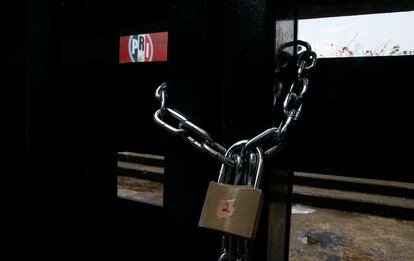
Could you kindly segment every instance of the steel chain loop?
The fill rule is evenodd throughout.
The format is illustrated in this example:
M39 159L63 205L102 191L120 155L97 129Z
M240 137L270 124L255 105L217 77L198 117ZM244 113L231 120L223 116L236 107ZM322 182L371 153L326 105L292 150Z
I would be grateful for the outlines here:
M277 127L273 127L266 130L247 141L241 141L244 145L241 150L241 157L244 158L248 153L253 152L258 148L263 150L265 157L269 157L280 151L283 147L285 139L289 129L294 125L301 115L303 103L303 99L307 92L309 83L308 72L316 65L317 55L311 48L310 44L306 42L297 40L298 51L296 64L297 72L297 76L293 83L291 83L290 88L283 101L282 107L284 117ZM165 81L156 89L155 96L160 103L160 108L154 113L154 121L168 132L182 137L198 149L216 158L222 163L233 168L237 166L236 157L231 157L226 154L227 149L212 139L209 133L192 122L180 112L174 109L166 107L167 95L166 89L167 84ZM276 107L276 96L278 100L284 85L279 81L275 81L274 89L275 97L273 106ZM167 114L178 121L178 125L176 128L164 120ZM294 43L288 43L281 48L294 46Z

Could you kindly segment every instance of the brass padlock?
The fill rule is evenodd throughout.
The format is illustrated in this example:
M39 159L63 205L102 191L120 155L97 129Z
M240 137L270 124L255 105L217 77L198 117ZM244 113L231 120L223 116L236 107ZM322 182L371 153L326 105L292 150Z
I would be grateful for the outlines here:
M254 186L244 185L233 185L210 181L199 222L200 227L212 229L239 236L246 238L253 238L255 237L262 204L262 191L258 188L259 186L263 169L263 151L257 147L257 153L258 157L256 171ZM222 180L222 176L223 166L218 181Z

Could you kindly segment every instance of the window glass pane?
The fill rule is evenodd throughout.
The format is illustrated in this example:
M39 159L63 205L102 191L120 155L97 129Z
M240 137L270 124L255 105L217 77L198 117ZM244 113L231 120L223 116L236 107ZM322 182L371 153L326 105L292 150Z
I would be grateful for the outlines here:
M408 55L414 55L414 11L378 14L336 17L299 20L299 31L298 38L309 42L320 58L327 57L340 57L373 56Z
M117 187L118 197L124 198L128 199L161 206L163 205L164 171L164 156L130 152L118 152Z

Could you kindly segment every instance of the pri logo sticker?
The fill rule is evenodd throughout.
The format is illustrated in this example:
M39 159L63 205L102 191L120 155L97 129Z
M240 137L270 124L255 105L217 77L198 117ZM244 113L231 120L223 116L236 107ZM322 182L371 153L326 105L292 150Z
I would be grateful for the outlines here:
M122 63L153 62L158 62L167 61L168 43L168 32L155 32L157 33L140 34L120 36L119 49L119 62Z
M217 218L219 219L231 217L234 213L236 209L235 209L234 205L236 200L234 199L230 200L220 200L218 205L217 212Z
M128 46L128 50L130 58L132 62L151 62L153 58L154 49L152 40L150 34L141 34L137 35L132 35L129 37Z

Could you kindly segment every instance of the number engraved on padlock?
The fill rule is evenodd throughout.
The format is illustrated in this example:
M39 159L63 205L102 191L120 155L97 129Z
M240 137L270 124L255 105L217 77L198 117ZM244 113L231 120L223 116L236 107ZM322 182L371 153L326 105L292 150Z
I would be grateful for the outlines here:
M217 217L218 219L230 217L234 214L235 210L234 204L235 204L236 199L232 199L228 200L219 200L219 203L217 209Z

